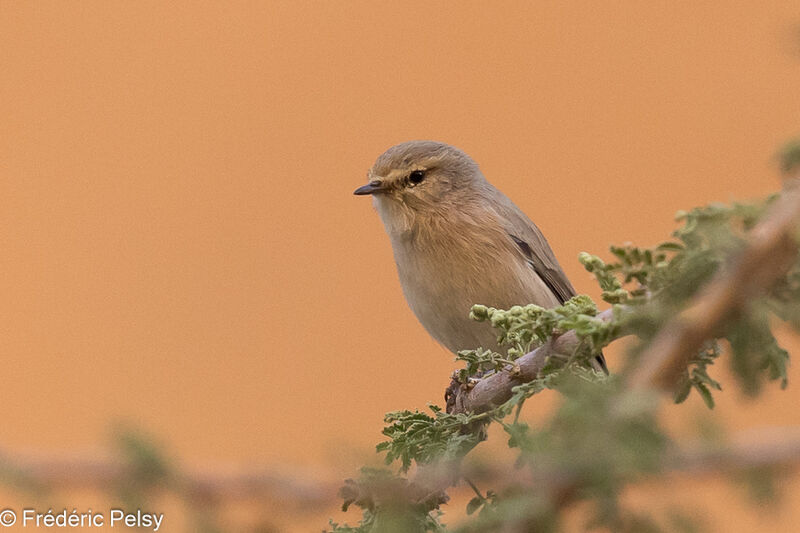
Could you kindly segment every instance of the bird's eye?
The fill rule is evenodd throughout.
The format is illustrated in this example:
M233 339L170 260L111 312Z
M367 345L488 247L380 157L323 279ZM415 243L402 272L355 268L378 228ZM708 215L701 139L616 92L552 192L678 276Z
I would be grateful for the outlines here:
M415 170L409 174L409 182L414 185L421 183L425 179L425 175L424 171L420 170Z

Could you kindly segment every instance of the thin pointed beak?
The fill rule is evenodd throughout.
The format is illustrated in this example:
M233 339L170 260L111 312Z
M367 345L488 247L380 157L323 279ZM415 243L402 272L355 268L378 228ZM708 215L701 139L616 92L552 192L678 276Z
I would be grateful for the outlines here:
M381 192L384 190L382 182L377 180L373 180L367 184L356 189L353 194L356 195L369 195Z

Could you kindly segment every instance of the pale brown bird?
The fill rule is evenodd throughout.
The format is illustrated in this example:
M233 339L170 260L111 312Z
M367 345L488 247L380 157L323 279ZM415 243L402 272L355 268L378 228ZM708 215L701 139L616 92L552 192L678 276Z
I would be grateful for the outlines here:
M478 166L468 155L453 146L433 141L410 141L390 148L378 158L368 173L368 183L353 192L357 195L370 195L390 238L403 292L413 312L432 337L453 352L481 347L497 350L496 334L488 324L470 321L469 312L474 303L503 309L531 303L544 307L554 307L574 296L575 292L538 227L509 199L485 179ZM600 354L596 366L606 371L605 362Z

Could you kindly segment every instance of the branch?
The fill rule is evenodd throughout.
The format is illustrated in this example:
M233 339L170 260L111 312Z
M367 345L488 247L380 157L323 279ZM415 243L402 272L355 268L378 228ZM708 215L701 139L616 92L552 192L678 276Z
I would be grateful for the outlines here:
M778 467L795 469L800 467L800 427L790 427L782 428L774 427L748 431L739 433L727 444L713 448L706 445L685 446L668 458L665 465L666 470L677 473L705 474L710 475L739 472L753 469Z
M537 378L545 364L548 357L554 354L572 354L581 343L575 331L568 331L563 334L553 338L543 345L519 358L515 361L519 367L519 371L509 366L502 371L483 378L471 387L466 387L456 380L452 381L445 394L448 413L481 413L492 409L506 402L512 395L512 389L516 386L529 382ZM607 322L613 318L613 312L611 308L599 314L597 318Z
M662 480L662 475L676 475L689 474L694 477L702 475L713 476L739 472L762 468L780 468L788 471L800 468L800 426L791 427L769 427L742 431L730 436L730 440L717 444L685 442L675 447L664 459L661 472L651 478L643 478L632 481L645 483L649 479ZM511 484L532 484L539 487L552 483L553 472L548 479L538 478L533 481L519 469L515 468L511 470L493 468L491 464L480 463L479 465L465 465L463 469L464 476L490 483L501 479L510 480ZM563 479L565 474L561 473L556 478Z
M721 269L707 286L696 295L691 304L663 327L639 359L639 363L630 376L630 383L634 388L656 387L668 390L673 387L681 372L685 369L690 357L697 352L708 338L714 337L725 321L746 307L749 302L764 294L791 268L798 255L798 225L800 221L800 187L787 188L772 207L769 214L748 234L748 241L744 249L728 268Z
M337 484L302 477L295 474L287 475L273 470L250 468L239 469L183 470L173 474L156 488L160 491L172 489L194 499L206 501L235 501L261 499L304 507L324 505L331 502L336 492ZM99 457L95 454L65 455L57 456L3 453L0 457L0 471L4 483L13 486L54 489L65 488L77 488L104 491L112 491L128 482L136 473L131 471L131 465L118 459Z

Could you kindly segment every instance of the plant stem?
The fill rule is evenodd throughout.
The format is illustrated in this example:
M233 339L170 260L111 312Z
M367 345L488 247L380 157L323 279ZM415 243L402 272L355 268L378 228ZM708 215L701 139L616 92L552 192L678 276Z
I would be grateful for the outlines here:
M487 498L483 496L483 495L477 487L469 478L465 477L463 479L465 480L479 498L484 502L488 502Z

